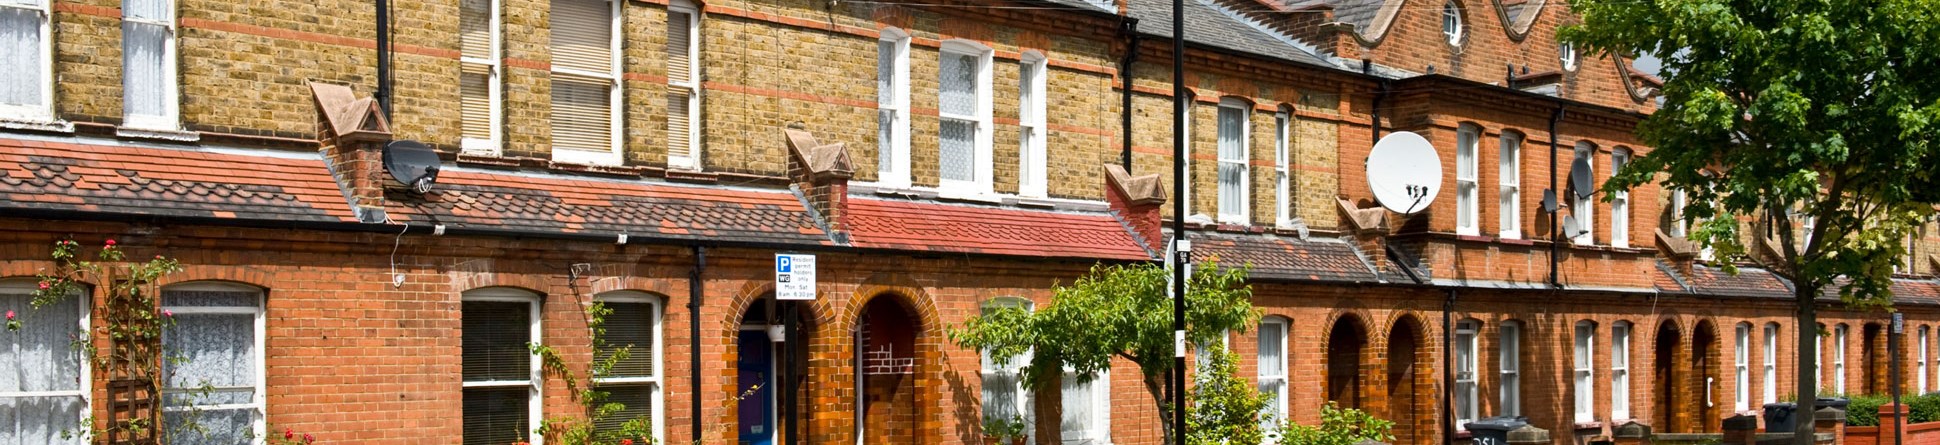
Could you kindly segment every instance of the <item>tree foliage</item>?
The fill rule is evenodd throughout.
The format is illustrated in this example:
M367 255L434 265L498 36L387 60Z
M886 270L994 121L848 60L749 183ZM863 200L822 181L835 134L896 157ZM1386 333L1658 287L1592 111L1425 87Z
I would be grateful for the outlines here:
M1606 194L1653 182L1690 193L1681 218L1698 223L1690 238L1715 250L1723 267L1735 273L1734 262L1752 262L1793 281L1799 312L1798 326L1814 326L1813 305L1827 289L1836 288L1843 301L1862 306L1890 305L1892 270L1906 259L1903 241L1913 228L1930 218L1940 197L1940 156L1931 142L1940 134L1940 76L1931 75L1940 67L1940 2L1929 0L1573 0L1569 5L1582 22L1561 31L1562 38L1594 53L1627 57L1647 54L1662 60L1662 107L1641 122L1637 135L1654 149L1623 168L1603 188ZM1813 369L1814 351L1805 347L1797 357L1803 370ZM1816 389L1802 370L1800 399L1811 399ZM1800 330L1801 343L1815 340L1804 330ZM1813 231L1800 233L1809 219Z
M1264 440L1265 434L1260 425L1259 415L1273 399L1273 395L1260 393L1252 383L1239 377L1235 355L1217 342L1202 352L1211 355L1203 360L1204 365L1194 371L1196 378L1187 398L1187 416L1188 428L1185 444L1190 445L1258 445Z
M1169 291L1170 270L1154 264L1095 265L1089 273L1068 286L1054 286L1051 304L1035 312L1015 307L993 307L951 331L951 339L960 346L988 351L992 359L1002 361L1030 352L1031 360L1021 371L1025 382L1041 382L1059 378L1067 368L1086 381L1111 368L1111 359L1122 358L1138 366L1149 397L1168 419L1172 408L1165 403L1162 393L1166 376L1174 364L1173 310ZM1251 293L1244 268L1221 269L1206 261L1188 279L1186 322L1188 340L1200 344L1212 343L1227 332L1245 332L1260 316L1250 303ZM1161 422L1169 444L1174 442L1169 422Z
M1318 426L1301 425L1290 422L1283 424L1279 434L1279 443L1305 445L1352 445L1365 441L1384 442L1394 439L1391 433L1394 422L1380 419L1358 409L1343 409L1331 401L1322 407L1322 424Z

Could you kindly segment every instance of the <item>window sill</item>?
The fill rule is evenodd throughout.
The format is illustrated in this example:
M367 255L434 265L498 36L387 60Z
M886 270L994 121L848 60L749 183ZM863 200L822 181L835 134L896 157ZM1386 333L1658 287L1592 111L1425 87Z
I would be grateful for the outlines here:
M992 193L981 193L941 190L937 196L937 200L974 203L998 205L1003 203L1002 197Z
M47 120L10 118L0 118L0 129L5 129L63 133L69 134L74 133L74 125L70 122L59 120Z
M136 139L159 140L177 142L198 142L201 136L199 133L174 129L155 129L125 126L116 127L115 135L120 138Z

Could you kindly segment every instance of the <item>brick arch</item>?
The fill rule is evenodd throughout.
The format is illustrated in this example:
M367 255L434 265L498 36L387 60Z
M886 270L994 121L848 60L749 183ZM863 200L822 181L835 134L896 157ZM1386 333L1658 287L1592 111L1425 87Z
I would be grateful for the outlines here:
M267 290L273 289L266 284L274 282L271 273L257 268L245 266L191 265L183 265L181 271L165 275L158 280L157 284L163 286L202 281L232 282Z
M1339 307L1330 312L1322 325L1323 330L1320 339L1322 345L1328 344L1333 328L1339 321L1346 320L1356 323L1369 334L1372 341L1376 326L1372 323L1373 317L1366 308L1354 304L1350 306Z
M1379 349L1385 360L1371 360L1378 382L1369 382L1383 402L1378 404L1384 410L1383 417L1395 422L1394 444L1430 444L1438 429L1436 401L1440 400L1438 389L1439 375L1435 373L1436 342L1432 341L1431 331L1424 318L1410 310L1396 310L1391 314L1387 324L1382 330ZM1403 362L1399 353L1405 348L1412 356L1412 360ZM1396 338L1396 330L1408 328L1413 334Z
M742 324L742 319L751 305L765 297L771 297L776 287L772 279L746 279L729 297L724 312L717 315L719 324L716 337L702 339L703 343L717 340L725 363L734 364L739 358L739 346L736 340ZM829 344L832 338L845 332L833 327L829 299L835 294L818 288L818 298L803 305L808 322L800 335L790 334L791 341L807 342L813 348L820 348ZM813 403L833 391L826 377L827 369L814 363L821 359L811 353L808 375L813 376L798 389L798 402ZM824 425L805 411L799 419L799 432L807 443L818 443L820 437L828 436L831 428ZM734 413L738 405L711 404L702 408L707 419L722 419L726 422L739 422ZM738 379L731 374L718 379L711 394L731 396L738 392ZM710 439L734 440L736 428L726 428ZM707 315L689 314L700 318ZM852 413L853 409L844 412Z
M549 294L543 290L551 287L540 274L515 273L471 272L462 281L453 275L452 292L459 295L474 290L495 287L505 287L516 288L530 291L542 297Z
M1321 368L1323 388L1323 400L1342 402L1342 406L1365 409L1372 409L1376 398L1369 390L1378 387L1378 380L1369 374L1379 373L1373 369L1376 365L1383 362L1375 357L1384 355L1376 348L1384 344L1376 339L1379 332L1364 308L1341 308L1335 310L1322 326L1322 353ZM1345 343L1340 346L1352 348L1343 352L1355 354L1354 363L1335 362L1336 347L1335 341L1352 341L1352 339L1335 339L1333 333L1344 325L1350 325L1364 337L1357 344Z
M879 298L892 298L915 316L918 327L915 340L916 346L915 402L917 425L914 433L916 443L940 442L945 436L942 424L926 420L947 412L943 393L933 388L942 388L947 365L944 361L944 328L933 298L924 288L904 274L892 273L877 273L867 278L853 291L830 332L854 333L864 307ZM838 381L853 381L857 378L853 343L846 347L838 347L846 367L838 367L836 372ZM838 389L848 394L838 394L835 398L851 400L846 412L853 413L856 408L856 387ZM847 424L837 428L846 428L845 437L852 440L858 428L857 419L849 418Z

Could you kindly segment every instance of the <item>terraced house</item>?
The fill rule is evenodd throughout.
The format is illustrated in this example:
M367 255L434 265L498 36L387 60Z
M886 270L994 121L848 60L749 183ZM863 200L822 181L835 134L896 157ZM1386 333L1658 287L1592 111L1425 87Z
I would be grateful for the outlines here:
M1781 398L1796 347L1823 349L1822 386L1841 393L1883 392L1890 358L1907 362L1906 384L1922 392L1939 387L1940 233L1921 231L1896 290L1907 334L1889 334L1884 313L1848 311L1828 299L1821 345L1792 345L1788 283L1756 268L1731 276L1684 238L1683 194L1649 187L1567 203L1558 215L1543 212L1540 198L1581 158L1600 179L1643 152L1632 129L1651 110L1654 79L1620 58L1592 57L1557 43L1554 30L1573 21L1567 2L1548 0L1184 0L1185 27L1170 26L1170 3L1154 0L841 0L445 0L390 3L383 35L372 4L354 1L0 0L0 233L0 302L22 325L0 335L0 443L85 443L69 434L151 414L163 428L93 439L113 443L258 443L289 430L328 443L545 443L548 419L584 415L567 377L545 369L542 348L581 372L599 356L584 308L604 301L605 342L635 346L596 386L666 443L981 443L984 415L1028 415L1033 443L1160 444L1159 420L1128 361L1092 381L1070 374L1056 387L1022 387L1015 368L948 342L947 330L988 307L1048 305L1051 287L1102 263L1157 262L1173 238L1191 239L1197 260L1250 268L1261 323L1227 338L1245 374L1275 398L1262 422L1316 423L1330 400L1397 421L1397 444L1468 440L1463 424L1480 416L1519 415L1575 444L1632 421L1666 432L1717 431L1720 419ZM129 258L174 258L183 268L150 284L173 323L159 338L170 359L158 388L107 371L69 344L113 352L112 279L89 281L56 305L29 304L59 242L74 239L88 258L109 240ZM1365 158L1382 135L1417 132L1435 146L1446 176L1431 206L1408 216L1379 209L1367 184ZM1185 36L1189 157L1171 156L1171 41ZM813 269L805 293L778 287L779 255ZM410 153L435 154L435 180L402 184ZM1187 167L1187 193L1169 197L1174 163ZM1161 228L1183 216L1183 234Z

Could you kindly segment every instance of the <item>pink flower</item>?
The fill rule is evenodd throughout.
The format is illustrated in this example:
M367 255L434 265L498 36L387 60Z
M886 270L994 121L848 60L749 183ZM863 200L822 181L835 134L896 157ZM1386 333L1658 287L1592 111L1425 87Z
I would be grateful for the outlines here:
M5 314L5 318L8 320L12 320L14 319L16 315L14 311L10 310L8 310Z
M116 241L112 239L108 239L105 241L105 245L109 247L112 247L116 245Z
M50 288L51 287L50 283L46 281L41 281L43 282L40 282L38 287L42 290L46 290Z
M286 428L284 436L287 440L294 439L294 434L292 428Z
M162 314L166 317L173 317L173 314L171 310L167 310L165 309Z
M620 445L633 445L634 443L632 439L623 439L620 441Z
M304 443L308 444L309 443L313 443L314 441L313 437L309 434L307 433L303 435L303 439Z

